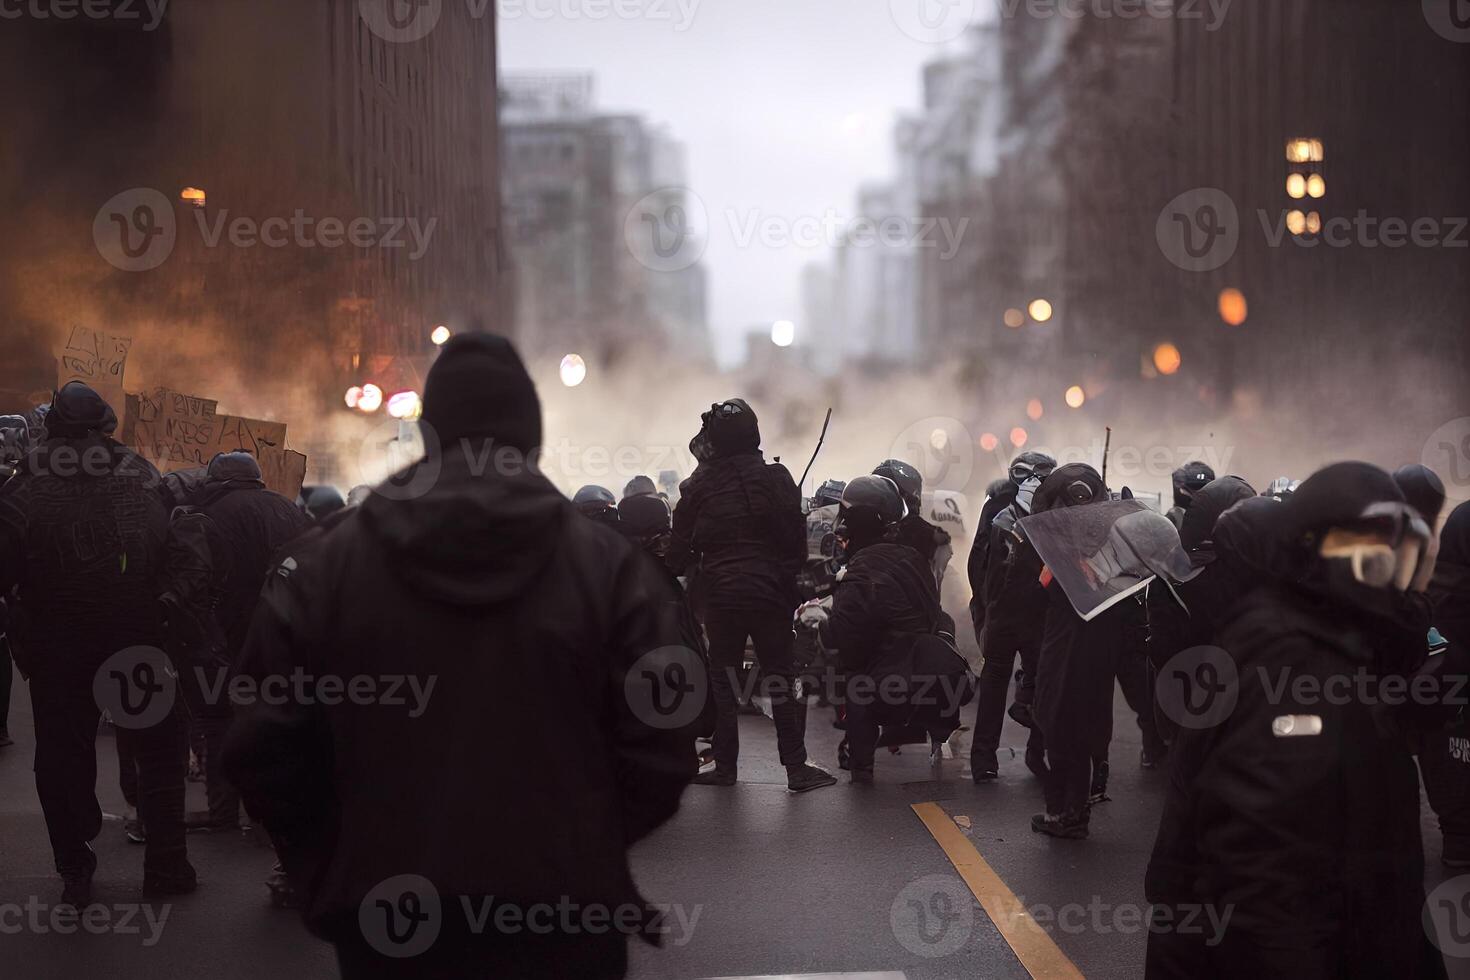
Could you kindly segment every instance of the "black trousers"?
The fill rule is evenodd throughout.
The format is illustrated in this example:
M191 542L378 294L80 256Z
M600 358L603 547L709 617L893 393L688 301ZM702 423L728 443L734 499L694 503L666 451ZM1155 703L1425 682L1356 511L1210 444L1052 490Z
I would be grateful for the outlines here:
M8 734L8 719L13 680L12 658L10 652L8 639L0 636L0 734Z
M1118 658L1117 682L1131 711L1135 714L1141 733L1144 750L1156 758L1164 751L1165 745L1157 723L1152 668L1142 651L1124 650Z
M30 681L36 738L35 781L58 869L75 861L78 854L101 830L102 812L96 796L96 735L101 712L94 699L90 677L39 674ZM144 863L146 873L173 876L188 869L183 821L184 800L183 721L178 703L164 720L147 729L117 728L117 737L136 765L138 813L149 831Z
M228 697L227 678L216 673L227 674L227 667L191 667L181 671L180 682L188 709L190 726L194 737L202 740L204 751L200 761L205 777L209 816L212 821L233 822L239 819L240 799L238 791L227 780L222 766L216 762L221 757L225 737L233 718L233 707Z
M1082 813L1087 812L1093 769L1093 760L1089 755L1058 752L1048 749L1046 753L1046 771L1042 776L1046 810L1049 814Z
M1459 860L1470 860L1470 732L1463 726L1458 725L1449 730L1431 733L1420 737L1418 760L1422 779L1430 806L1438 818L1446 855Z
M1036 663L1035 651L1030 649L1010 650L999 649L992 653L987 645L979 674L971 748L972 770L992 769L997 766L997 753L1007 707L1007 701L1012 675L1019 651L1023 675L1017 683L1016 700L1026 704L1032 704Z
M758 611L707 610L705 624L710 647L711 683L717 715L712 747L717 770L734 770L738 762L739 744L737 687L747 638L752 641L762 680L754 693L770 695L781 764L788 766L802 765L808 760L804 744L806 705L794 696L797 672L794 662L791 611L778 606Z

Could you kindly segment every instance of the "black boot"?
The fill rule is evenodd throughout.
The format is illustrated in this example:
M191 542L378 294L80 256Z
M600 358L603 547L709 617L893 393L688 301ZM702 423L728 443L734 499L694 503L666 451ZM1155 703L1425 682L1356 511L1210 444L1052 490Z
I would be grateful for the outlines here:
M1089 831L1087 811L1070 811L1059 815L1047 814L1039 814L1032 816L1032 831L1061 839L1087 839Z
M692 780L693 784L723 786L733 786L736 782L736 772L732 769L721 769L717 767L716 769L696 775Z
M56 859L56 866L63 882L63 889L58 906L69 907L73 912L77 912L91 904L91 889L92 881L97 865L97 858L89 844L83 843L77 851Z
M798 766L788 766L788 790L792 793L799 793L836 784L837 779L821 768L808 764Z

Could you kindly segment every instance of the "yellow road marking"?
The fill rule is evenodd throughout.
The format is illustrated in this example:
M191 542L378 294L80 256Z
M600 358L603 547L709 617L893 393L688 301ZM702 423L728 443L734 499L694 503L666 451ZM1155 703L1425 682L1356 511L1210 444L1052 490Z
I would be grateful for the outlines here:
M1031 977L1041 980L1080 980L1085 976L1055 943L1049 934L1035 922L1021 902L984 859L971 842L937 803L927 802L911 806L949 859Z

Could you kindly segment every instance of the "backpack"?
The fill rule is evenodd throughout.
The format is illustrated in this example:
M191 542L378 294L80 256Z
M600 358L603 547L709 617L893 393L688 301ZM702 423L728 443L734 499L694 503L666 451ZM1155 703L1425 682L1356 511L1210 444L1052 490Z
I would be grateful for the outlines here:
M229 666L227 638L214 613L225 591L229 572L226 543L217 525L208 515L194 506L180 506L173 509L170 517L160 599L167 616L166 651L178 666Z

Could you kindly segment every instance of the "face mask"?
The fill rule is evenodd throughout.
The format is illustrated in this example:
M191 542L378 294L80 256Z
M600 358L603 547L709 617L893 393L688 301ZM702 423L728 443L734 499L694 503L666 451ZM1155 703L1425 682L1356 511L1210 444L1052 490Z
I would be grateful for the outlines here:
M1323 558L1342 562L1351 572L1353 579L1361 584L1380 589L1387 588L1396 581L1397 557L1393 549L1385 544L1360 543L1331 546L1324 544L1320 552Z
M1025 514L1030 514L1034 495L1042 482L1042 478L1038 476L1031 476L1019 485L1015 499L1016 506Z

